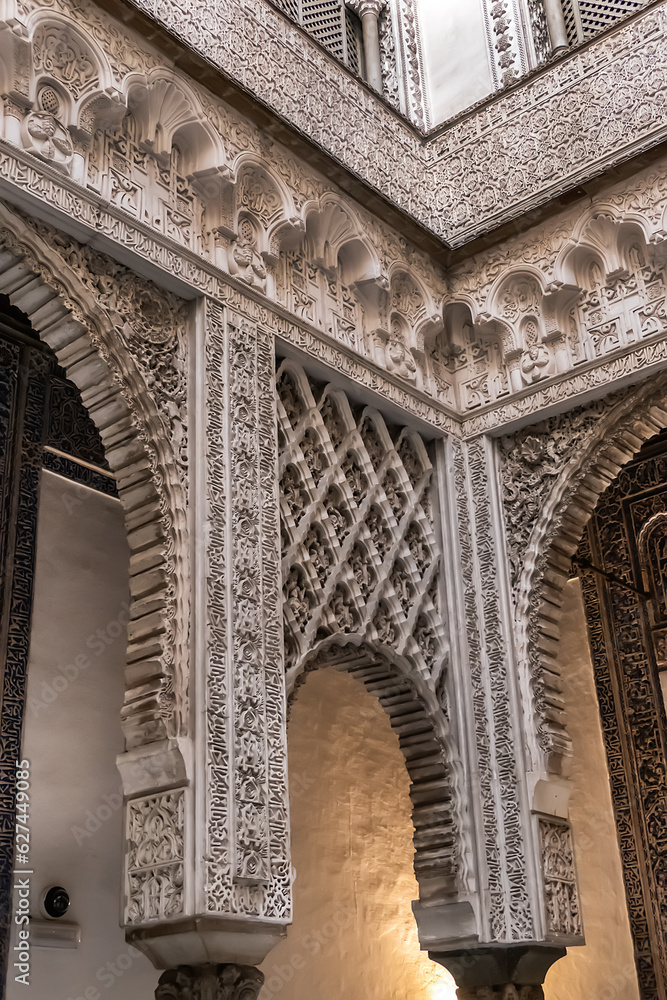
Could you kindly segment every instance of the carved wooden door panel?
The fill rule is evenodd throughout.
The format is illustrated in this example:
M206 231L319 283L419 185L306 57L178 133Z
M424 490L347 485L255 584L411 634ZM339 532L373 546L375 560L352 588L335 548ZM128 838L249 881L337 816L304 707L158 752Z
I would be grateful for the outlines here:
M591 648L639 982L642 1000L667 999L667 791L667 726L659 673L667 666L667 436L662 435L645 447L600 499L581 545L580 556L590 564L581 574Z
M30 637L37 520L41 469L45 468L80 485L115 497L116 485L105 458L101 439L81 400L78 390L57 366L55 355L34 333L24 316L10 306L6 296L0 296L0 998L3 997L14 863L16 761L20 759Z
M11 906L14 847L16 763L19 758L29 648L38 493L47 380L52 364L29 328L1 297L0 304L0 694L0 992L3 988L7 959L8 929Z

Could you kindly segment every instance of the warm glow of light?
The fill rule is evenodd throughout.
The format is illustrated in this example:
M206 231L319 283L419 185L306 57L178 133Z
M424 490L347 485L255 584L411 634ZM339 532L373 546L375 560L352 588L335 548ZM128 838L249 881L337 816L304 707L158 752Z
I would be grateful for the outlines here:
M428 993L428 1000L456 1000L456 988L451 979L443 970L441 979L435 976Z

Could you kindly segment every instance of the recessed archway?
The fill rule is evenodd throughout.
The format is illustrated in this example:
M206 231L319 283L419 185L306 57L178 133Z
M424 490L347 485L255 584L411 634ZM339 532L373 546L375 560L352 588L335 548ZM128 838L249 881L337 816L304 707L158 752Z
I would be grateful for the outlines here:
M390 428L377 410L351 402L343 390L314 382L296 363L285 361L279 368L277 379L284 616L288 694L294 690L312 667L323 663L354 674L379 698L399 736L411 779L415 833L415 867L422 903L449 902L465 887L467 857L462 845L462 821L457 766L449 720L447 671L449 648L434 467L422 437L406 428Z
M0 206L0 293L23 317L27 326L52 349L100 434L106 460L115 477L131 554L129 619L123 715L126 746L137 746L183 730L186 722L184 641L187 627L187 551L184 494L186 441L173 430L184 425L184 415L179 409L178 369L184 370L181 304L99 253L66 240L45 224L13 214ZM9 608L10 630L23 632L25 640L6 670L1 723L4 738L0 780L10 806L0 844L3 892L8 891L14 852L14 762L17 758L25 703L30 594L24 588L4 596ZM26 443L38 476L42 444L38 433ZM13 654L19 647L9 642Z
M260 1000L305 1000L315 994L325 1000L346 996L358 1000L373 996L418 996L428 1000L454 1000L455 990L450 976L421 952L411 906L418 889L412 869L412 826L408 776L399 742L377 697L368 692L354 675L328 665L308 673L292 704L288 732L293 865L294 921L284 942L270 954L262 968L267 978Z

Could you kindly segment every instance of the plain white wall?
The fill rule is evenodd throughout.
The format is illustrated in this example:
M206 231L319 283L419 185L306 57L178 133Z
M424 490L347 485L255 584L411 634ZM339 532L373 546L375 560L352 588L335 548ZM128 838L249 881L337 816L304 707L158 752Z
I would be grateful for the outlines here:
M14 982L11 957L7 1000L151 1000L159 975L144 956L129 950L119 923L123 826L116 755L124 749L120 727L128 595L128 550L120 503L45 471L42 478L38 524L35 590L23 748L23 757L30 761L31 914L36 917L42 890L53 883L67 888L72 902L67 919L80 924L82 939L77 950L36 947L32 950L29 986Z
M418 0L417 4L422 41L422 46L433 125L436 125L472 105L492 92L494 88L490 67L481 0Z

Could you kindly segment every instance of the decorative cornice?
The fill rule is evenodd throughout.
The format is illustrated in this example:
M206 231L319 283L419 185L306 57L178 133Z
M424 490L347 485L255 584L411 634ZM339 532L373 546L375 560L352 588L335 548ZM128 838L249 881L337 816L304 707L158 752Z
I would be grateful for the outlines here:
M177 7L150 0L137 0L136 6L269 107L276 114L453 248L457 247L547 201L662 140L667 134L660 96L667 88L667 11L664 4L653 5L504 94L490 100L430 138L425 145L413 128L396 116L281 15L260 0L249 3L236 0L212 7L204 0L191 0ZM347 143L339 126L344 119L347 134L364 135L364 143ZM270 47L276 58L265 69L264 54ZM335 79L336 107L332 110L330 96Z
M261 312L283 342L291 344L414 414L420 420L444 431L469 437L503 428L513 428L550 414L568 404L577 405L606 394L610 385L629 384L667 367L667 343L661 330L562 373L553 375L476 410L460 413L361 356L277 303L270 302L261 292L226 274L207 259L101 198L95 191L81 187L54 167L0 139L0 195L48 218L57 228L85 242L92 240L109 255L118 257L162 285L167 283L185 298L207 295L221 303L233 299L237 308ZM555 221L550 229L518 237L495 254L478 256L452 279L452 297L478 298L478 310L483 311L489 290L504 272L522 261L543 272L545 282L554 280L554 264L563 247L572 243L580 221L576 213ZM646 217L645 229L659 236L664 193L655 180L662 173L653 169L645 178L641 175L635 184L602 192L590 209L619 217ZM667 190L667 177L659 182Z

